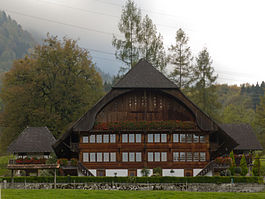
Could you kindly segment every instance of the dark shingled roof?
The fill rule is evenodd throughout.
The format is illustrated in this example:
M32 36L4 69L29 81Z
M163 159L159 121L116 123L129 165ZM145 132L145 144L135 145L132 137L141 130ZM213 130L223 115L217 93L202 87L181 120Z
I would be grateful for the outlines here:
M146 60L142 59L122 78L122 79L113 86L113 88L159 88L157 89L166 88L177 88L177 86L171 81L165 77L162 73L157 70L149 63Z
M22 153L35 152L39 153L46 152L53 152L52 146L56 141L56 140L47 127L28 127L24 129L24 130L17 138L17 139L12 142L8 147L8 151L14 153Z
M257 139L255 134L251 126L247 124L223 124L219 126L228 134L239 144L238 146L233 149L235 150L261 150L263 149L261 145Z

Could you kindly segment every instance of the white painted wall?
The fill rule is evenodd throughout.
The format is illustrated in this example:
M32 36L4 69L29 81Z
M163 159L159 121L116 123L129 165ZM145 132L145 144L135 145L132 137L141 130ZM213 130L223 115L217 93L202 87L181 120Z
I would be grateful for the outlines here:
M90 172L95 176L96 176L96 170L94 169L89 169Z
M142 175L141 170L143 169L137 169L137 177L142 177ZM151 169L149 169L150 173L149 172L149 176L153 175L153 170Z
M121 177L128 176L128 170L126 169L107 169L106 172L106 176L110 176L114 177L116 175L113 173L117 173L117 177Z
M205 176L213 176L213 173L211 169Z
M171 176L180 177L184 177L184 169L162 169L162 176ZM173 173L169 172L172 170L175 172Z
M193 176L197 176L197 174L203 169L193 169Z

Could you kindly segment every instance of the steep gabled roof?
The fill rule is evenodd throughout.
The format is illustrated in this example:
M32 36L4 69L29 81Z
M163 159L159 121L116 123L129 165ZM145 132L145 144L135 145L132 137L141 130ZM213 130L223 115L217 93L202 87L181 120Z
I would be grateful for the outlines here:
M149 63L146 60L142 59L122 78L122 79L113 86L113 88L156 88L160 89L165 88L177 88L177 86L171 81L165 77L162 73L157 70Z
M221 125L220 125L225 131L228 134L239 144L238 146L233 149L235 150L263 150L263 149L256 136L251 126L247 124L223 124Z
M17 139L12 142L8 147L8 151L14 153L24 153L35 152L39 153L46 152L53 152L52 145L53 144L54 144L56 140L47 127L28 127L24 129L24 130L17 138Z

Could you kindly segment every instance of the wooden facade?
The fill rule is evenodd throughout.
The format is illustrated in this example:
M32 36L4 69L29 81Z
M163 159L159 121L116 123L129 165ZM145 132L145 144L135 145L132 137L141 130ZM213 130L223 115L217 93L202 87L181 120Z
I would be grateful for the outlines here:
M78 158L81 168L86 169L89 174L99 176L103 175L112 176L140 175L140 170L146 168L151 169L159 167L163 169L163 175L182 176L191 176L196 175L212 161L217 157L231 150L237 143L228 135L212 120L195 105L183 95L179 89L145 60L141 60L138 64L125 75L112 89L108 94L104 97L66 132L55 144L54 147L57 156L69 158L74 157Z

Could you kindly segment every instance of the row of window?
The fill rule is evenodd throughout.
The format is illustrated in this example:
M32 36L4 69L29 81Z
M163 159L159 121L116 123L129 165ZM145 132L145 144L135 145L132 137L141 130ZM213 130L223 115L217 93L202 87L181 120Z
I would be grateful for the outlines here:
M116 152L93 152L89 153L85 152L83 154L83 162L116 162ZM206 161L206 153L204 152L173 152L173 161L175 162L179 162L177 161L183 162L188 161L186 162L191 162L202 161L200 162ZM140 152L122 152L122 162L141 162L142 160L142 153ZM167 161L167 152L148 152L147 154L147 158L148 162L163 162Z
M206 141L205 136L201 136L193 134L180 134L174 133L173 136L173 142L176 143L205 143ZM83 143L116 143L116 134L99 134L97 135L83 136ZM147 141L149 143L167 143L167 134L162 134L156 133L158 134L148 134ZM122 143L141 143L141 134L122 134Z
M201 161L206 161L206 153L204 152L173 152L173 161L175 162L180 161L184 162L185 161L190 162L194 161L192 162Z

